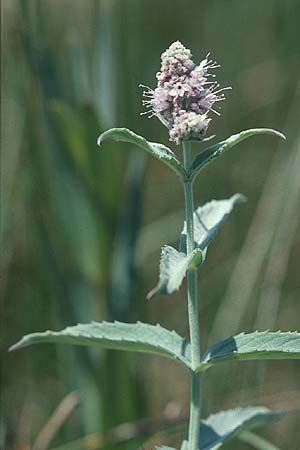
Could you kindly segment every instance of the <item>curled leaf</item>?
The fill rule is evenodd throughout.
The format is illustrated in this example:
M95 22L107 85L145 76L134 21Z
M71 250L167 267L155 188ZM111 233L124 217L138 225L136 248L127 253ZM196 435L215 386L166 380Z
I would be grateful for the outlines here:
M175 171L180 178L187 178L186 172L182 164L174 153L167 147L161 144L147 141L146 139L125 128L113 128L106 131L99 136L97 142L99 146L106 140L110 139L116 141L126 142L137 146L163 162L168 166Z
M282 139L286 139L284 135L276 130L264 128L260 128L256 129L251 129L243 131L237 134L231 136L225 140L205 149L198 154L194 159L192 165L192 172L191 177L194 178L202 169L220 156L225 152L242 141L252 136L259 135L263 134L276 136Z
M159 281L156 287L150 291L146 298L150 299L159 294L170 294L179 289L188 269L194 269L202 263L203 257L202 253L200 249L195 249L188 257L185 253L179 252L173 247L166 245L162 247L159 276Z
M246 198L241 194L236 194L228 199L220 200L213 200L198 208L194 212L194 236L195 246L203 251L207 248L210 243L237 203L245 202ZM184 222L184 227L180 239L180 250L185 253L186 249L186 222Z

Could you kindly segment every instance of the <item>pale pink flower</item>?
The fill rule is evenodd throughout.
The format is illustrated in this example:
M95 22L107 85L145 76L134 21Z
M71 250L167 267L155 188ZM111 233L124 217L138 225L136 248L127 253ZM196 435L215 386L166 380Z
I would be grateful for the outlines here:
M153 90L145 86L146 90L142 93L146 99L142 102L149 110L142 114L150 114L149 118L156 115L169 130L170 139L178 144L185 140L203 140L209 124L210 120L206 115L211 111L219 115L214 106L218 102L224 100L224 96L223 91L230 88L220 88L219 84L215 81L208 81L213 75L208 72L219 67L215 62L209 59L209 54L202 60L198 66L193 62L191 51L187 49L177 40L161 55L161 69L156 75L158 82L156 89Z

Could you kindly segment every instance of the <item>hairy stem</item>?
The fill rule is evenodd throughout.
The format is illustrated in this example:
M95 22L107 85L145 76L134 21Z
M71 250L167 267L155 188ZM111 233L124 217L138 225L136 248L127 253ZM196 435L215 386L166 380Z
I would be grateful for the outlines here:
M200 366L200 337L199 316L198 297L197 274L196 269L189 269L187 275L188 312L191 348L192 367ZM188 450L197 450L198 448L201 413L201 397L200 374L193 374L191 378L191 395L188 440ZM191 181L184 181L185 208L187 236L187 252L188 256L194 249L194 234L193 213L194 209L193 200L193 189ZM189 141L183 144L184 162L185 169L189 174L191 165L191 150Z

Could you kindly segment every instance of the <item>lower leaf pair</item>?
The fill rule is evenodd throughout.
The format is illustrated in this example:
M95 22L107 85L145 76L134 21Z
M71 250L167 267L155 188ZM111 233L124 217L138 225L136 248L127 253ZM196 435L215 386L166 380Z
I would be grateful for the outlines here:
M66 328L59 332L48 331L40 333L35 333L25 336L9 350L14 350L37 343L66 343L80 345L93 345L113 349L151 353L170 358L182 363L187 369L193 372L200 372L208 369L216 363L228 360L279 359L300 359L300 333L294 332L256 332L247 334L243 333L220 342L212 347L204 354L200 366L192 369L190 343L175 332L167 330L159 325L152 325L139 322L134 324L116 322L112 323L103 322L101 323L93 322L89 324L80 324ZM215 450L219 448L227 441L242 431L268 423L281 417L283 413L273 412L263 407L248 407L224 411L211 415L205 420L201 422L199 437L199 450ZM182 450L187 448L187 441L183 442ZM167 446L161 449L169 450Z

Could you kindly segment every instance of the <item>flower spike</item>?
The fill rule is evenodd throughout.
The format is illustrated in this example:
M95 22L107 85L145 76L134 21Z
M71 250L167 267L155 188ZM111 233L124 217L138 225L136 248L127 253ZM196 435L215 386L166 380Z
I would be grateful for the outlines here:
M179 144L183 141L193 140L200 141L204 139L210 120L207 114L211 111L217 115L221 114L213 107L217 103L225 99L224 91L231 88L220 88L218 81L209 81L209 78L216 76L209 71L221 67L214 61L209 59L210 53L202 60L198 66L193 62L191 51L187 49L177 40L161 55L161 70L156 74L157 82L157 86L154 90L147 86L139 85L145 89L143 93L143 105L148 109L141 114L147 114L149 118L155 116L169 129L170 140Z

